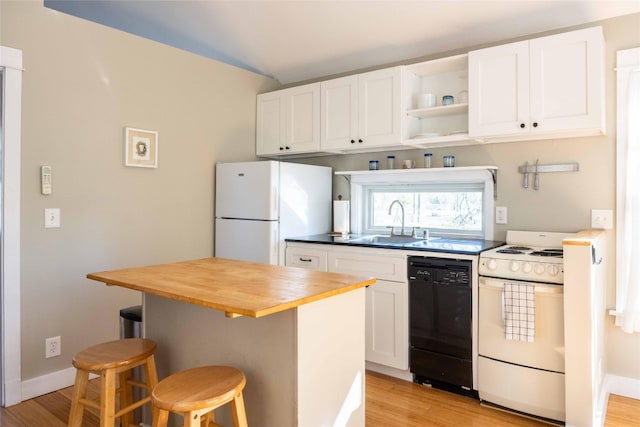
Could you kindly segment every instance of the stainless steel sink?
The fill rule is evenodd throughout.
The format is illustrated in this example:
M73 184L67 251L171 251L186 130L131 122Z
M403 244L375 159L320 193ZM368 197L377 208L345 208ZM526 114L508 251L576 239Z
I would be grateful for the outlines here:
M358 243L364 243L384 245L401 245L401 246L423 242L425 243L429 241L422 238L415 238L408 236L399 236L377 235L373 235L369 236L366 236L350 240L351 242Z

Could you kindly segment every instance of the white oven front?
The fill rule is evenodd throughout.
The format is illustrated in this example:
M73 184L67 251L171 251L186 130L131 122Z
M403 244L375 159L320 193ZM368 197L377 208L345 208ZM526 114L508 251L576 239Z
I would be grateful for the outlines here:
M508 279L480 277L478 304L479 322L478 343L479 349L478 372L478 390L480 399L501 406L541 417L564 421L565 406L564 389L564 342L563 285L526 282L520 282ZM529 289L534 299L535 316L530 343L525 336L522 340L506 334L505 307L505 283L509 286L521 284L534 287Z

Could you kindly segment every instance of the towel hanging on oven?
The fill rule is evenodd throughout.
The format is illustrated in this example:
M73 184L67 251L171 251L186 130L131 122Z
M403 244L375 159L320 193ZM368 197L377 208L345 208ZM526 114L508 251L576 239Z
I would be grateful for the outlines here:
M534 342L535 334L535 285L531 284L515 283L504 282L503 296L503 314L505 339L529 342Z

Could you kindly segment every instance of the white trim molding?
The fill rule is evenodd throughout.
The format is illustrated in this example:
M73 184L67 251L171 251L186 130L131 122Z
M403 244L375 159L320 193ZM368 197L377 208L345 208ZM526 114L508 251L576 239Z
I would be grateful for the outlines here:
M614 394L638 400L640 400L640 379L607 374L605 382L607 394Z
M20 154L21 140L21 103L22 71L22 51L0 45L0 65L3 69L3 117L2 138L5 147L2 156L3 190L2 211L2 238L0 242L2 246L2 275L0 282L0 290L2 294L1 320L2 332L1 352L2 356L2 388L0 394L2 406L9 406L21 402L21 365L20 316L20 178L21 158Z
M72 367L63 370L57 371L37 377L22 382L21 392L23 400L27 400L68 387L74 384L76 369Z

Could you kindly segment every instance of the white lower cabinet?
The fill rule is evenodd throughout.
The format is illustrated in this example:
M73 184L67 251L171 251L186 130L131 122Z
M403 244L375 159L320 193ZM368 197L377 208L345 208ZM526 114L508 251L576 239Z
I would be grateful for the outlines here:
M366 317L365 358L369 361L403 370L408 369L408 287L407 283L392 282L383 280L377 280L376 284L367 288L366 293Z
M288 242L286 250L286 265L324 271L335 272L377 278L376 284L366 288L366 318L365 357L367 361L401 370L408 370L408 347L409 343L408 328L408 285L406 270L406 254L399 251L380 249L354 248L292 242Z

